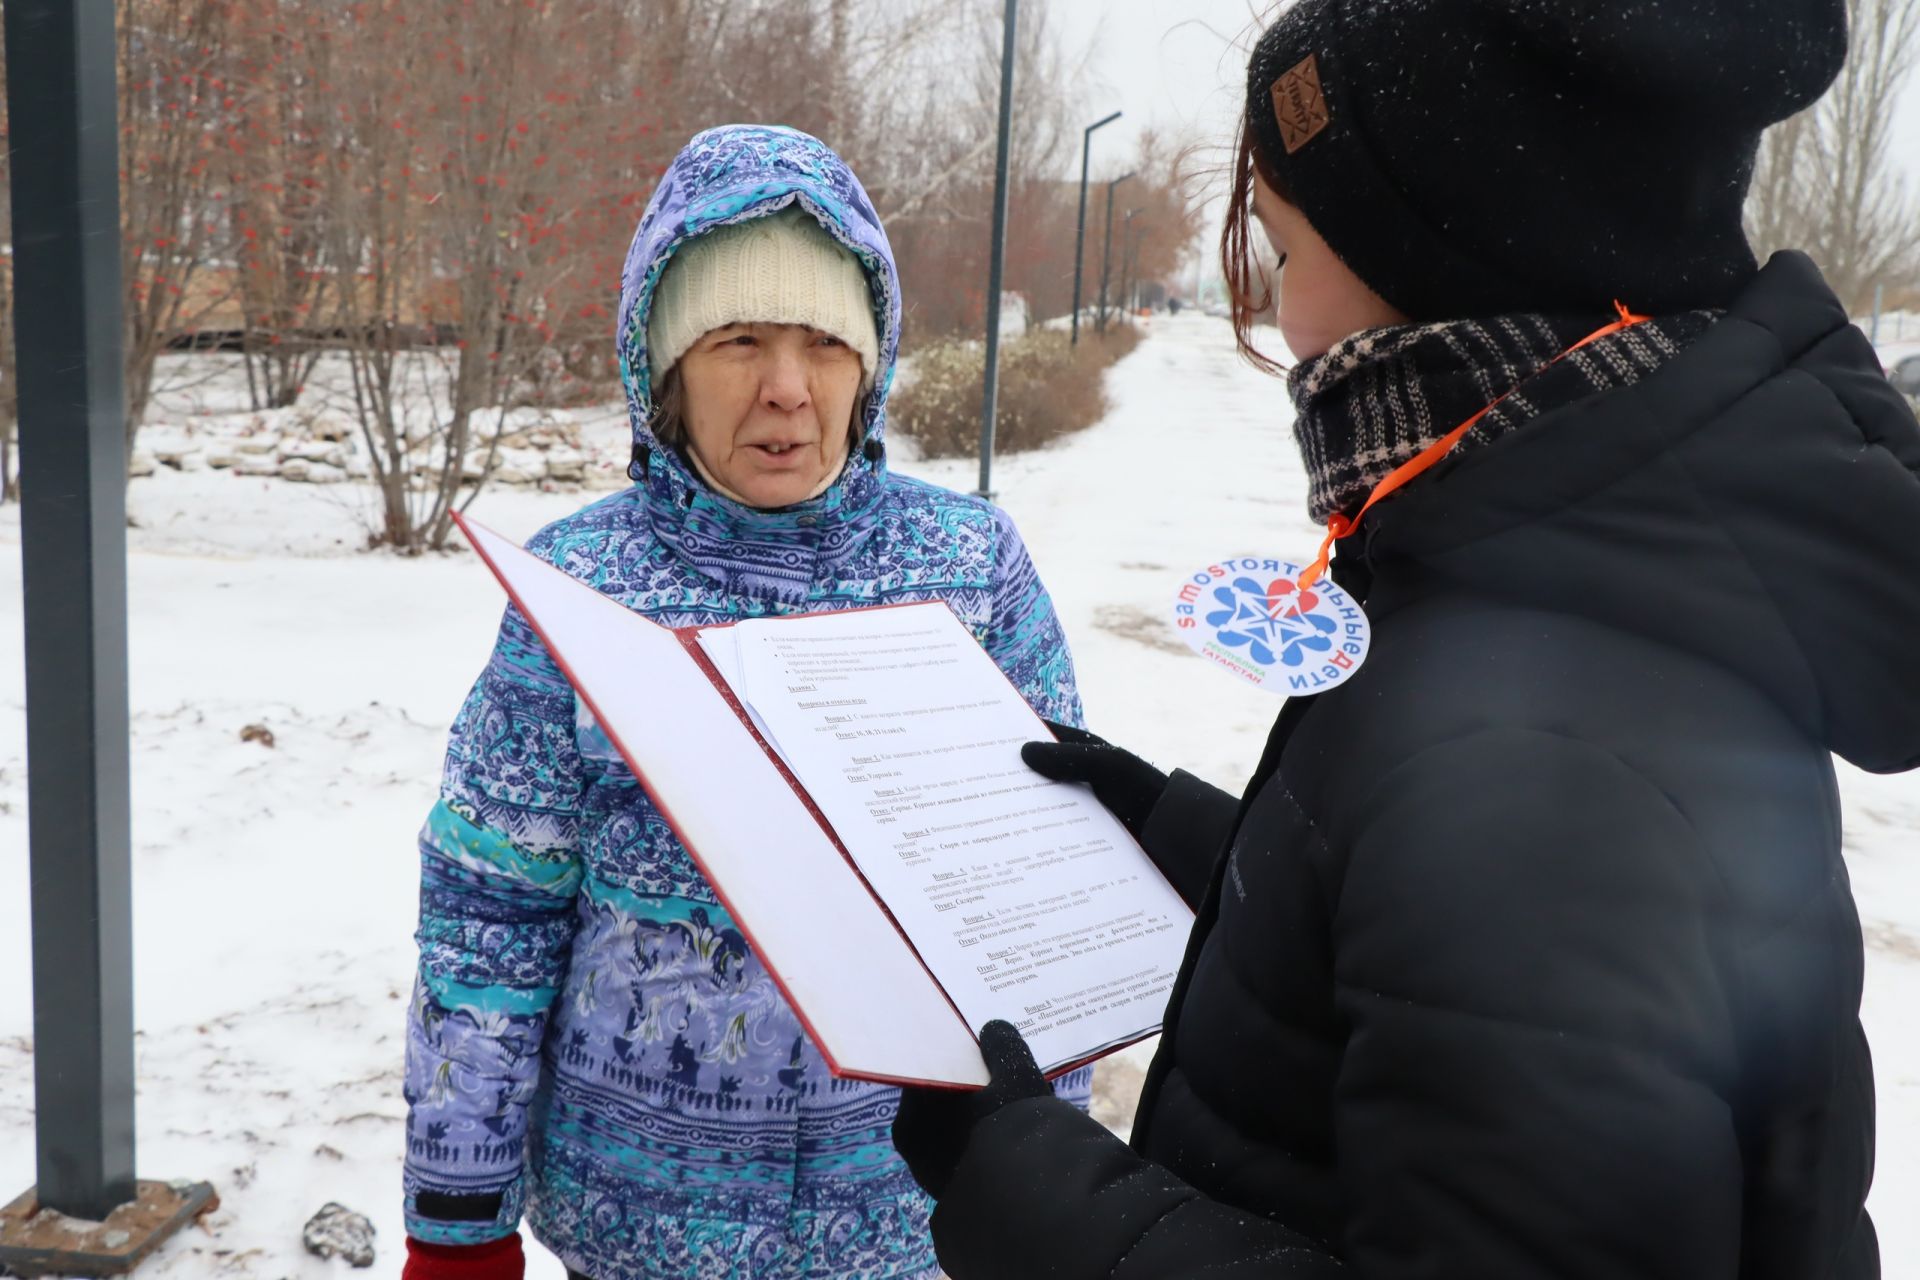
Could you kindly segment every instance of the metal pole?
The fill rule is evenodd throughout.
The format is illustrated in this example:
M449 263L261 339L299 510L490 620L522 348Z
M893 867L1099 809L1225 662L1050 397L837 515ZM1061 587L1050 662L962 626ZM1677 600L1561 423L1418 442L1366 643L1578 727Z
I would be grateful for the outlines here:
M80 1219L99 1220L135 1194L125 555L126 444L122 360L114 5L112 0L6 0L4 18L10 139L22 508L38 1204Z
M1106 330L1112 212L1114 184L1109 182L1106 195L1105 229L1103 243L1103 258L1100 293L1096 324L1097 331L1103 334Z
M1070 346L1077 346L1080 313L1086 203L1089 171L1090 141L1092 132L1121 117L1122 112L1115 111L1083 130L1083 158L1079 197L1079 209L1076 236L1076 250L1074 262L1074 280Z
M1876 282L1874 294L1873 311L1870 333L1870 344L1877 345L1878 341L1878 332L1882 310L1884 286L1882 282Z
M1136 314L1147 304L1143 301L1144 293L1144 281L1138 276L1140 253L1149 224L1139 224L1135 230L1129 258L1129 275L1133 285L1134 310Z
M1007 185L1017 11L1017 0L1005 0L1003 41L989 285L987 302L985 368L981 434L979 496L992 499L990 482L997 404L997 372L1001 300L1005 250L1005 229L1008 201Z
M1110 260L1113 196L1116 186L1133 177L1135 172L1131 171L1108 182L1107 187L1105 228L1099 311L1097 328L1103 334L1106 328L1108 287L1110 274Z
M1133 219L1143 210L1136 208L1126 212L1123 222L1122 285L1120 293L1125 302L1130 322L1138 310L1137 283L1134 278L1135 254L1136 245L1133 233Z

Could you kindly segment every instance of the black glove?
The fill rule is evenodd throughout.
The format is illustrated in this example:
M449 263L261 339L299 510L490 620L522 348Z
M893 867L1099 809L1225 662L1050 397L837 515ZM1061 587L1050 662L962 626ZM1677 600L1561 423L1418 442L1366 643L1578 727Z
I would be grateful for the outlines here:
M1059 742L1028 742L1021 748L1021 758L1028 767L1050 780L1089 784L1100 803L1116 816L1136 840L1140 839L1148 819L1167 787L1168 776L1137 756L1085 730L1047 721Z
M1090 784L1096 797L1125 827L1189 906L1197 911L1205 898L1217 857L1232 830L1240 800L1183 770L1168 776L1140 758L1083 730L1047 722L1060 742L1029 742L1022 747L1022 759L1030 768L1050 780Z
M1007 1104L1025 1099L1053 1096L1053 1091L1019 1031L1006 1021L993 1020L981 1028L980 1048L991 1079L983 1089L971 1092L917 1087L904 1088L892 1131L893 1143L919 1185L937 1200L943 1195L964 1154L974 1126Z

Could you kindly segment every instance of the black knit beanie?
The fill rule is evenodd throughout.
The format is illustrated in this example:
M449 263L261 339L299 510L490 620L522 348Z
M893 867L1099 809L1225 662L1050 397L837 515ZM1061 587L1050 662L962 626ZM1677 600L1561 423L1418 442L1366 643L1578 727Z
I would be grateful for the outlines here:
M1383 299L1415 320L1480 317L1514 312L1605 313L1616 298L1648 314L1724 305L1757 268L1742 227L1742 209L1761 131L1813 102L1833 80L1846 54L1845 0L1301 0L1262 37L1249 64L1248 123L1261 159L1335 253Z

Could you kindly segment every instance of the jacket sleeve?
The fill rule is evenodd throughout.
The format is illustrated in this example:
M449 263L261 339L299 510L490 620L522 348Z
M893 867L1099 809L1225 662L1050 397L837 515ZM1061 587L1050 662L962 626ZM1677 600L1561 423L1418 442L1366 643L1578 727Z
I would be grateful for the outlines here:
M991 591L991 616L982 645L1043 719L1084 728L1084 718L1071 655L1052 602L1009 515L996 507L997 535Z
M1005 1106L979 1122L931 1223L939 1261L952 1280L1268 1280L1313 1280L1350 1275L1331 1254L1279 1223L1211 1200L1161 1166L1143 1158L1093 1120L1052 1099L1028 1099Z
M1206 894L1215 865L1231 833L1238 812L1239 798L1182 769L1175 769L1140 832L1140 843L1189 907L1198 910Z
M1617 757L1593 745L1546 732L1497 730L1429 750L1387 775L1362 804L1331 926L1337 1008L1348 1031L1336 1092L1335 1146L1349 1206L1344 1252L1368 1280L1474 1276L1706 1280L1740 1273L1743 1170L1732 1108L1737 1048L1723 971L1735 906L1687 816L1661 791Z
M420 835L421 876L418 973L410 1007L406 1054L407 1148L403 1172L406 1230L417 1239L440 1244L474 1244L515 1231L524 1198L522 1171L528 1105L536 1089L549 1008L563 983L575 924L573 901L581 876L577 847L580 803L590 778L576 747L573 691L523 616L509 607L491 658L455 721L439 798Z
M1336 1004L1347 1034L1334 1100L1335 1149L1348 1218L1337 1261L1275 1220L1214 1202L1096 1128L1042 1100L1012 1104L979 1123L932 1222L941 1260L954 1279L1141 1280L1342 1275L1374 1280L1714 1280L1738 1275L1743 1176L1730 1104L1735 1044L1713 944L1729 909L1713 866L1683 814L1642 777L1605 751L1550 734L1498 732L1432 750L1389 774L1359 807L1332 925Z

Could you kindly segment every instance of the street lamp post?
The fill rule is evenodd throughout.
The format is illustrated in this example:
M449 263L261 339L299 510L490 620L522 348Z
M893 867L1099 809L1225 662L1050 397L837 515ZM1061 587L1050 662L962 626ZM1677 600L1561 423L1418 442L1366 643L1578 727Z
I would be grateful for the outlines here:
M1123 221L1122 286L1119 292L1123 305L1130 315L1138 310L1137 285L1134 275L1137 245L1134 233L1134 218L1144 210L1137 207L1127 211Z
M1107 182L1105 229L1098 326L1099 331L1104 333L1106 326L1109 277L1113 202L1114 191L1117 186L1135 176L1134 170Z
M1083 158L1080 184L1074 272L1073 302L1070 345L1077 346L1081 304L1082 270L1087 192L1089 172L1090 140L1093 132L1121 117L1122 111L1116 111L1087 127L1083 132Z
M36 1186L0 1218L0 1270L13 1274L120 1274L209 1203L211 1187L136 1180L125 530L126 473L114 18L112 0L7 0L4 15L21 476L21 547L27 716L29 879L33 1006ZM73 1224L52 1249L23 1226L42 1209L57 1210ZM128 1203L138 1209L108 1223Z
M1008 193L1009 144L1017 17L1017 0L1005 0L995 184L991 239L990 274L987 301L985 361L978 497L992 499L991 468L997 409L997 371Z
M97 1220L134 1196L134 1092L125 592L125 448L112 6L47 2L5 6L11 141L17 327L28 729L38 1200L72 1217Z

